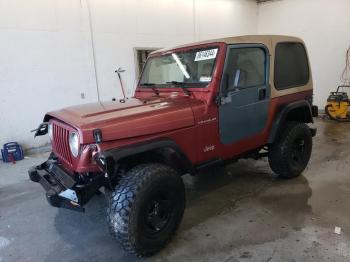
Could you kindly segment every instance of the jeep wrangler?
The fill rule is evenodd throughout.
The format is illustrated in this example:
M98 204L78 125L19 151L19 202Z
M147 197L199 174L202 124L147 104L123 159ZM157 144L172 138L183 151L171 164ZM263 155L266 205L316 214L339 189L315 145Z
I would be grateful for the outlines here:
M47 113L35 135L49 135L52 143L52 152L47 161L29 170L30 179L41 184L45 188L47 200L53 206L84 212L84 205L103 188L107 199L107 220L111 234L127 252L141 256L150 256L164 247L174 235L182 219L185 207L185 189L181 174L195 175L201 169L243 158L268 157L269 166L279 177L288 179L299 176L308 164L312 149L312 138L316 133L316 129L309 127L317 113L317 107L313 105L313 83L306 49L302 40L294 37L280 36L241 36L202 42L156 51L150 55L144 67L133 97L114 101L85 104Z

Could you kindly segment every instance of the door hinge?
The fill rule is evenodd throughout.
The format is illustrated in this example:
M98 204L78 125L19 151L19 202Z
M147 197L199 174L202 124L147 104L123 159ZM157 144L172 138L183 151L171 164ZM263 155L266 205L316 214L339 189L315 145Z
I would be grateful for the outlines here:
M218 105L222 105L227 104L232 102L232 99L230 95L226 96L220 96L220 95L216 97L216 104Z

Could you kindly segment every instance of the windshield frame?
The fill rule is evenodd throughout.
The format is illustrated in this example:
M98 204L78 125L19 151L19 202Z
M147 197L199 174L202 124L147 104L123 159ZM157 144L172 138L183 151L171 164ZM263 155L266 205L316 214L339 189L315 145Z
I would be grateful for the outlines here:
M138 80L138 84L136 90L139 91L148 90L154 88L160 91L174 91L171 89L177 89L182 88L200 90L208 90L213 81L215 77L218 65L218 61L220 57L222 47L222 43L218 42L213 42L211 43L203 44L177 48L164 51L165 52L157 52L149 56L146 62L143 67L141 74ZM198 51L210 49L214 49L216 48L218 49L211 73L211 80L207 82L198 82L188 83L184 82L181 87L173 83L169 83L150 85L141 84L141 80L147 65L151 60L153 58L164 56L168 56L173 54L189 52L196 50Z

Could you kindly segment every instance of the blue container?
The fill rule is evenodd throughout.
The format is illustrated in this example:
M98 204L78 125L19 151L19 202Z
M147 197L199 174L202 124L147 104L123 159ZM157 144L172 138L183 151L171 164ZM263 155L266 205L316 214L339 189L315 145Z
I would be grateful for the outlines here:
M5 144L4 144L3 148L1 151L3 162L9 162L22 160L24 157L23 150L21 146L16 142L10 142Z

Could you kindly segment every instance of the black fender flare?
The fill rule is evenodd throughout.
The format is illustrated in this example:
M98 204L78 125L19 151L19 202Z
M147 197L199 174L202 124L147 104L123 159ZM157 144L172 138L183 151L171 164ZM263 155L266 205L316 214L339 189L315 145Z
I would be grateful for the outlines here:
M309 123L313 123L313 117L312 108L309 102L305 100L301 100L303 101L299 101L293 102L284 106L280 107L270 130L268 141L269 144L273 143L286 120L288 113L292 111L293 110L300 108L305 108L308 112L306 116L302 116L299 118L303 121L301 122Z
M111 149L100 153L96 159L98 164L101 165L108 174L113 174L115 170L117 164L121 159L135 155L152 151L166 149L170 149L176 154L177 158L182 163L180 163L184 170L191 174L195 174L195 169L191 162L183 152L181 148L174 141L170 139L159 139L140 143L123 147Z

